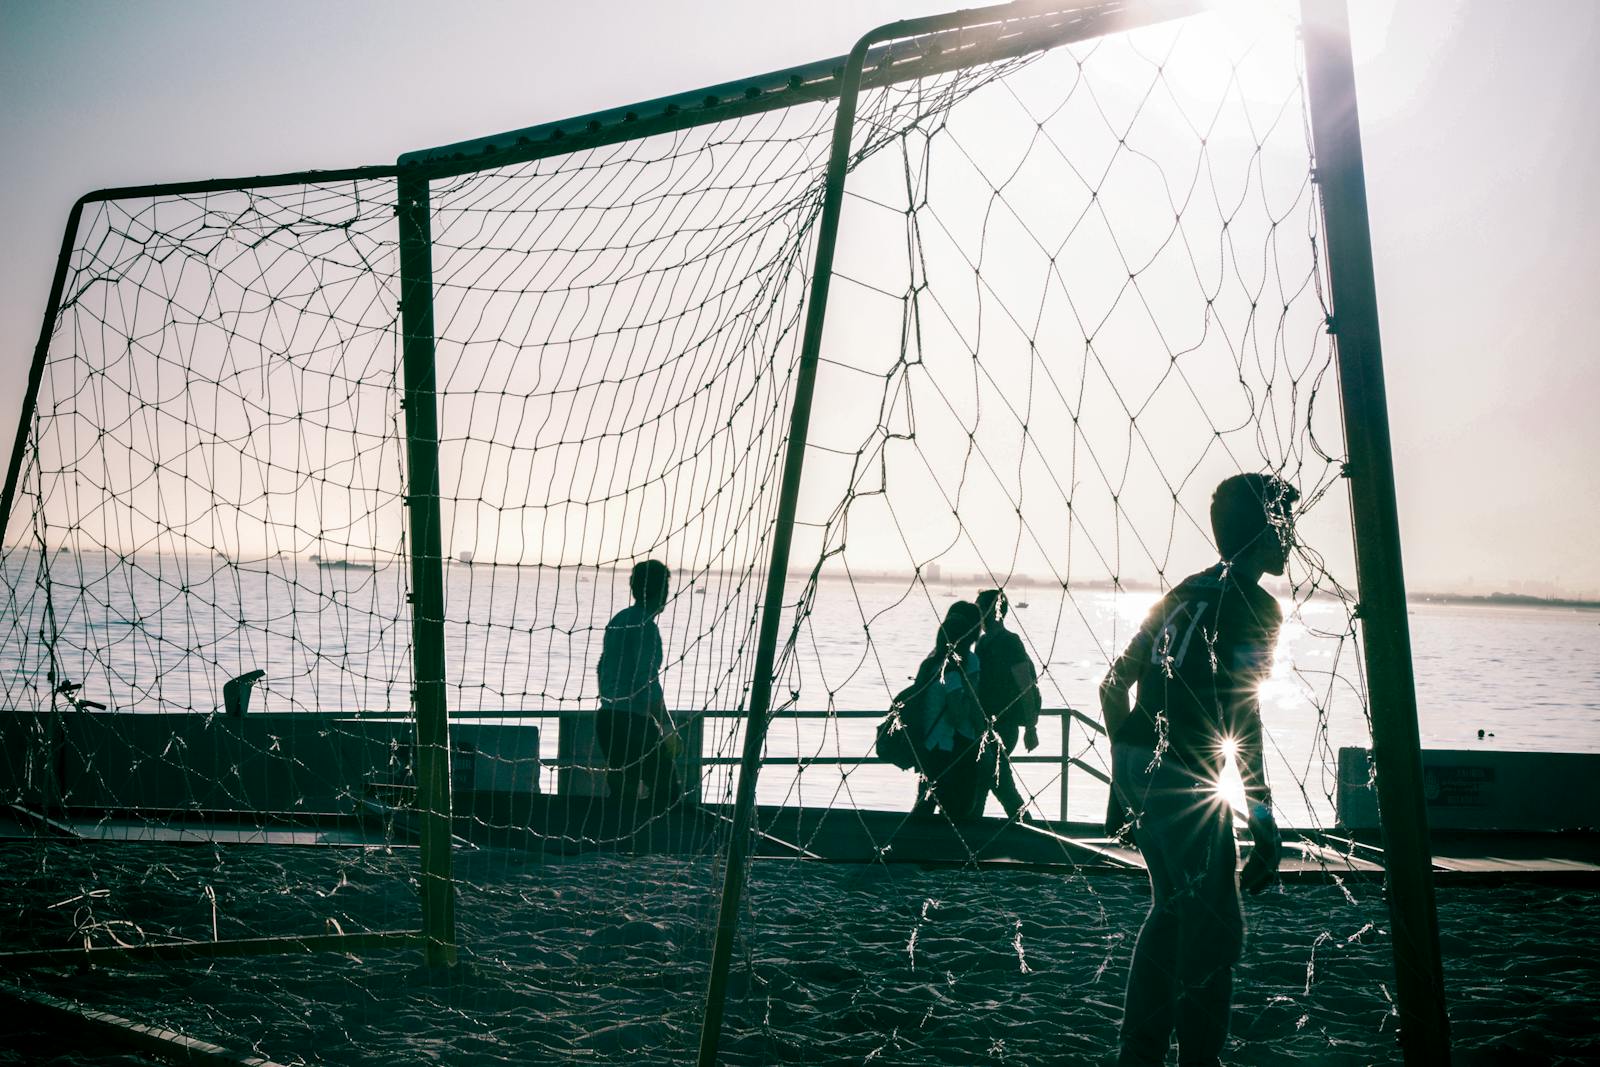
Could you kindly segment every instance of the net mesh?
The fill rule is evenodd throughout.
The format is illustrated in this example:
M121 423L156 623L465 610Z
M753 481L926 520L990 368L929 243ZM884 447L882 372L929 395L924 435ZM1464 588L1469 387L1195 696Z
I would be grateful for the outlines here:
M798 513L723 1052L728 1062L976 1062L1101 1055L1114 1039L1126 959L1146 891L1127 843L1106 835L1108 754L1094 697L1099 681L1162 591L1216 559L1205 508L1221 477L1267 470L1299 487L1299 546L1275 595L1288 618L1261 701L1280 821L1318 832L1333 826L1338 748L1369 737L1352 621L1340 435L1319 270L1319 217L1293 25L1206 16L867 89L858 107ZM686 1060L698 1039L726 855L836 104L798 105L431 182L430 204L459 966L442 980L401 951L154 964L188 984L160 1004L101 974L69 988L81 1000L285 1060ZM12 914L7 939L25 947L174 943L418 929L410 571L395 186L376 179L96 202L80 224L5 540L4 722ZM917 779L876 759L875 726L931 648L948 607L1001 588L1044 697L1037 742L1012 754L1024 826L991 794L977 819L920 804ZM1329 834L1311 832L1292 856L1328 882L1258 937L1273 963L1242 974L1243 1061L1373 1038L1387 1014L1374 898L1347 874L1370 868ZM660 749L612 735L597 674L609 623L632 604L631 568L653 557L672 572L662 614ZM39 970L26 981L59 994L69 986Z
M1122 977L1143 905L1095 874L1131 854L1096 827L1107 818L1110 764L1096 697L1099 682L1163 591L1216 560L1207 507L1216 484L1239 471L1270 471L1300 488L1299 540L1285 579L1269 587L1287 618L1261 700L1279 819L1306 830L1292 865L1329 876L1327 908L1305 927L1278 926L1290 943L1257 948L1308 961L1302 986L1259 1001L1265 1023L1234 1052L1263 1061L1327 1041L1314 957L1377 930L1376 902L1345 884L1358 862L1334 838L1338 747L1368 743L1352 612L1338 404L1321 391L1334 380L1319 273L1320 217L1293 30L1213 18L1106 38L1009 66L958 99L918 112L942 86L919 80L875 91L890 115L915 114L872 151L863 140L886 132L865 121L847 190L799 525L813 565L797 589L797 617L780 663L789 707L826 706L825 725L779 715L768 749L798 757L803 774L762 772L762 798L794 808L905 814L858 819L865 856L949 864L949 873L901 877L887 909L882 882L855 888L836 933L796 937L815 921L784 908L784 889L758 890L751 919L783 913L788 926L751 948L747 963L766 996L789 1010L770 1036L783 1058L799 1058L800 1035L834 1008L880 1039L865 1055L910 1063L927 1054L951 1062L1103 1055L1121 1012ZM890 698L914 677L952 603L998 587L1009 594L1008 620L1037 668L1045 707L1034 756L1011 729L1011 763L987 794L982 824L917 812L917 776L858 763ZM836 848L841 819L793 817L787 807L768 824L807 849ZM998 785L1014 774L1025 818L1076 827L1069 841L1016 834ZM999 861L1053 864L1049 886L995 872ZM861 983L813 975L842 942ZM1364 988L1381 1016L1385 997L1370 970ZM1242 811L1240 784L1225 780L1224 790Z

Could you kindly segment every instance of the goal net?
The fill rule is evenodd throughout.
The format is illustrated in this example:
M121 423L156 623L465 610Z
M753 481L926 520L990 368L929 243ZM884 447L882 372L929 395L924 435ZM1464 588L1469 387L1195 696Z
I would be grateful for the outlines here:
M1279 822L1304 829L1286 864L1314 907L1256 904L1234 1038L1244 1060L1378 1040L1388 1006L1375 867L1335 829L1340 747L1370 744L1355 630L1340 421L1299 45L1291 21L1210 13L1139 27L1114 4L886 40L869 54L850 132L836 237L823 225L843 61L430 153L349 175L147 189L89 198L76 223L14 474L4 542L0 670L9 962L17 987L287 1062L685 1062L715 1001L724 1062L1027 1062L1107 1054L1147 887L1112 804L1096 687L1163 591L1217 560L1206 508L1219 480L1242 471L1273 474L1298 487L1297 543L1284 579L1267 583L1286 619L1261 703ZM997 589L1037 676L1043 712L1004 761L1017 801L985 788L981 809L957 814L879 756L875 728L933 647L951 605ZM418 670L442 649L448 752L418 742ZM747 730L762 731L751 836L734 836ZM429 757L448 773L447 870L422 857L442 813L429 798ZM758 671L771 586L781 591L770 675ZM418 900L428 877L448 879L453 923ZM405 232L405 184L425 190L425 233ZM401 276L406 240L425 240L428 277ZM419 969L415 949L447 942L458 965ZM428 329L401 306L413 281L431 297ZM736 930L717 927L726 886L737 883ZM825 307L815 305L822 246L832 255ZM160 972L159 999L120 969ZM416 404L432 404L438 435L418 431ZM732 968L720 973L713 946L732 934ZM427 582L442 590L442 617L427 616ZM804 447L788 462L802 397ZM436 459L438 490L413 475Z

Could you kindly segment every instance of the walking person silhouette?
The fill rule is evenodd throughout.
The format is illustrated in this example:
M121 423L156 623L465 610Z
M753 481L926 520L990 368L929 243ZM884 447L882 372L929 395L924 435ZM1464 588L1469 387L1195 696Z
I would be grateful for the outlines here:
M1028 751L1033 751L1039 744L1037 728L1041 705L1036 669L1019 636L1005 627L1010 602L1001 589L987 589L978 593L976 600L984 629L975 649L982 666L980 694L981 702L999 742L996 752L992 778L992 790L1009 816L1016 819L1022 812L1025 803L1017 787L1011 758L1020 736Z

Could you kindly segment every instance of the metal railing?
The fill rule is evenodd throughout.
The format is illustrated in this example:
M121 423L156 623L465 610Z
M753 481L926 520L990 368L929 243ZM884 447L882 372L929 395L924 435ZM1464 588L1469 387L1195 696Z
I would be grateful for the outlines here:
M1042 708L1041 719L1055 716L1061 719L1061 748L1059 754L1018 752L1009 757L1013 764L1051 764L1060 768L1060 788L1058 820L1068 822L1069 772L1074 767L1109 787L1111 781L1106 771L1082 758L1107 735L1102 724L1074 707ZM702 768L735 765L742 762L741 756L704 753L699 723L707 719L744 721L748 714L742 711L708 710L675 714L678 731L692 749L683 758L696 781ZM568 721L591 719L596 712L585 707L542 711L518 710L455 711L453 721L515 719ZM764 766L852 766L887 764L871 747L859 755L828 755L764 756L761 761ZM883 711L856 709L831 710L787 710L774 714L773 720L877 720L883 718ZM591 766L587 763L575 763L571 754L540 758L541 765L558 771ZM1089 732L1089 743L1080 754L1074 754L1071 738L1074 720Z
M1065 706L1041 709L1041 721L1053 717L1061 719L1060 753L1029 753L1019 748L1009 759L1016 765L1053 765L1059 767L1058 821L1068 822L1069 774L1074 767L1109 787L1109 755L1102 748L1100 766L1084 759L1105 742L1106 732L1101 723L1075 707ZM564 724L590 722L597 712L588 706L553 709L455 709L450 716L451 724L521 720L531 725L553 720L558 723L557 754L537 757L541 767L558 773L557 793L567 791L559 785L561 772L586 771L598 773L604 763L596 754L575 750L586 745ZM689 781L700 781L703 768L738 765L742 756L705 752L701 723L709 719L746 723L749 712L742 710L705 709L672 713L676 729L686 748L680 765ZM406 711L355 711L347 712L269 711L251 712L239 718L264 727L276 720L303 721L309 716L373 722L413 723L415 717ZM762 766L785 767L888 765L868 741L861 754L767 755L761 758ZM880 720L886 712L866 709L807 710L793 709L774 713L773 720ZM1072 741L1074 721L1087 731L1088 741L1075 752Z

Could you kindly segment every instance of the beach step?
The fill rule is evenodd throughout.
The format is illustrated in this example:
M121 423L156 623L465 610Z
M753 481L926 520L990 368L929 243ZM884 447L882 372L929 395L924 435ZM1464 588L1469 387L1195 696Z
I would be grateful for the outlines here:
M1433 863L1437 880L1458 879L1485 880L1546 877L1565 882L1576 881L1600 882L1600 833L1589 831L1550 832L1484 832L1435 830L1431 838Z
M846 863L900 863L936 866L997 865L1143 874L1143 860L1136 850L1087 823L1015 823L996 817L953 823L941 815L914 815L901 811L758 806L755 856ZM362 847L417 844L415 816L400 795L367 795L356 802L354 812L300 812L77 808L46 815L24 805L0 805L0 839L55 837L64 840ZM603 798L581 795L465 791L456 793L453 829L459 847L513 848L539 859L587 853L710 855L724 848L731 828L731 806L715 805L679 810L638 822ZM1600 884L1600 833L1589 831L1489 831L1435 830L1430 841L1436 882L1545 880L1562 884ZM1383 850L1375 831L1286 829L1281 873L1286 882L1383 877ZM1241 853L1248 856L1249 844L1241 835Z
M1434 829L1429 839L1435 882L1549 879L1564 882L1600 883L1600 833L1589 831L1467 831ZM1319 847L1323 855L1365 873L1382 873L1383 852L1377 833L1369 831L1354 832L1342 829L1336 832L1306 832L1306 848Z
M1097 825L1074 823L1015 823L996 817L953 823L942 815L913 815L905 811L762 805L757 807L755 856L845 863L899 863L938 866L998 865L1143 874L1143 857L1126 842L1105 836ZM719 848L731 826L731 805L708 805L691 814L674 812L633 830L605 799L591 796L481 794L466 797L457 814L456 833L475 842L559 856L587 852L702 854ZM1435 875L1443 880L1523 877L1600 878L1600 834L1435 833ZM1280 874L1288 882L1382 878L1382 848L1366 834L1286 830ZM1241 856L1248 855L1249 843L1241 839Z
M712 853L726 836L725 821L713 813L693 807L676 808L664 814L646 816L634 807L615 804L608 798L582 794L540 794L489 792L456 793L453 833L480 846L518 849L536 858L555 858L592 853L699 855Z
M129 842L189 844L248 844L314 846L373 847L394 842L369 818L353 813L323 812L266 812L227 810L113 809L72 807L48 817L19 805L8 805L0 818L0 839L33 839L41 836L89 842Z
M1324 877L1331 873L1340 875L1381 876L1383 871L1381 850L1369 849L1358 842L1340 841L1327 838L1322 835L1308 835L1296 839L1290 830L1284 842L1284 853L1280 863L1280 875L1292 880L1309 876Z
M784 841L831 862L874 862L943 865L984 864L1072 868L1091 867L1138 868L1137 855L1111 842L1071 836L1045 824L1016 823L1002 818L984 818L954 823L942 815L913 815L903 811L760 806L756 823L771 839ZM757 855L783 855L766 840L758 845Z

